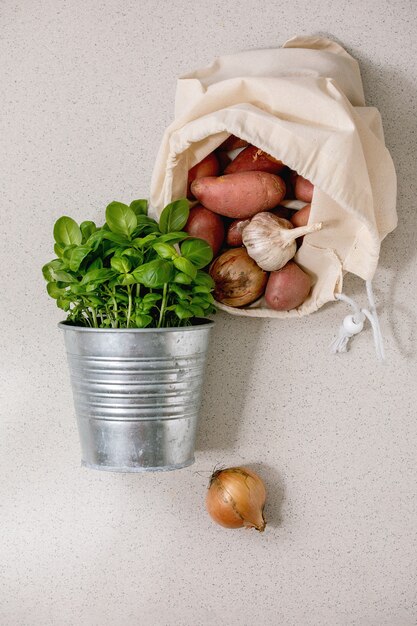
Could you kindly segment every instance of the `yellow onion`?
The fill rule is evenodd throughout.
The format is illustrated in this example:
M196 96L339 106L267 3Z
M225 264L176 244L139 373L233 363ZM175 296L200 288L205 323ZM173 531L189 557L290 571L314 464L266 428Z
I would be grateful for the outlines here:
M239 528L243 527L254 528L261 532L265 529L266 524L263 513L266 497L266 492L264 484L260 477L252 471L243 467L234 467L215 471L211 477L206 500L206 507L209 514L214 521L227 528Z
M234 248L226 251L214 260L210 267L209 272L215 283L214 296L217 301L230 306L238 307L247 305L255 301L264 293L268 277L267 273L259 267L253 259L248 254L244 248Z

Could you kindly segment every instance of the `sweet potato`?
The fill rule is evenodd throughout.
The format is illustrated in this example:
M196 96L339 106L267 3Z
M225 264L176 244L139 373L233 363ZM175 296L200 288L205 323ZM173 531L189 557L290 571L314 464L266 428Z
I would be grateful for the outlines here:
M285 166L282 162L277 160L273 157L254 146L249 146L241 151L225 169L225 174L231 174L236 172L249 171L262 171L277 174L283 170Z
M311 208L311 204L306 204L303 208L296 211L290 219L290 220L294 227L305 226L307 225L309 218Z
M194 199L190 190L191 184L195 179L208 176L217 176L220 172L220 167L219 162L215 153L211 153L189 170L188 175L188 180L187 199Z
M240 148L245 147L249 144L247 141L239 138L234 135L230 135L218 148L219 150L227 152Z
M245 225L249 224L249 220L234 220L229 226L227 230L226 238L226 242L228 246L233 247L237 247L242 245L242 231Z
M213 256L216 256L220 250L225 236L225 230L222 217L221 216L200 205L195 205L190 211L189 217L185 226L184 230L194 237L197 237L205 240L212 248L213 252Z
M220 173L224 173L224 171L231 162L231 158L228 156L227 152L220 151L216 151L216 155L219 163L219 167Z
M304 178L300 175L298 175L295 181L294 192L296 199L306 202L311 203L314 189L314 185L308 180Z
M191 192L204 206L215 212L228 217L242 219L251 217L261 211L265 211L279 204L285 194L285 184L279 176L264 172L253 171L225 175L218 177L207 177L199 178L192 183Z
M296 308L302 304L306 299L311 289L312 283L310 276L303 271L295 262L289 261L284 267L277 271L271 272L268 281L265 292L265 300L268 307L280 311L284 311Z

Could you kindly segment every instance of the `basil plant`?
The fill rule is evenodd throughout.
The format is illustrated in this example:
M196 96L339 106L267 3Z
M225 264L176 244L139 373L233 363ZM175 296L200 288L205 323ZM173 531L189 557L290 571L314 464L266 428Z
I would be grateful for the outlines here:
M189 236L184 230L189 214L189 202L181 198L165 207L158 222L148 216L148 204L146 200L135 200L128 206L119 202L113 202L106 208L106 223L98 228L93 221L84 221L79 225L70 217L59 217L53 231L55 242L54 250L57 257L43 267L43 275L47 283L47 292L67 314L67 321L76 325L98 328L119 328L172 327L190 325L194 317L203 317L215 311L212 293L214 282L204 269L212 259L212 248L203 240Z

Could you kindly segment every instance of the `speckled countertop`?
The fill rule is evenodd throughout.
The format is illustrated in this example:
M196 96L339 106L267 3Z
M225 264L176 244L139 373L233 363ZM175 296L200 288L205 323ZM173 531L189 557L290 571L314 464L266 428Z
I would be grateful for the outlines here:
M417 537L416 296L416 56L417 4L408 0L254 2L116 1L3 1L0 15L1 129L1 219L0 452L0 623L4 626L277 626L414 626L417 622L416 588ZM147 475L109 474L82 469L62 337L55 324L62 317L46 295L40 268L51 256L51 225L64 212L79 220L97 217L111 199L127 200L148 195L152 167L164 128L172 120L176 76L210 62L215 56L244 49L276 46L292 35L315 33L335 37L360 60L367 101L381 110L387 143L397 166L399 227L384 243L375 286L386 341L387 363L376 363L370 330L355 339L350 353L333 358L327 348L345 312L342 304L328 305L308 319L279 321L237 319L219 313L211 344L195 465L178 472ZM269 491L266 532L228 531L214 525L204 511L205 489L213 466L246 463L263 474ZM345 284L358 299L365 298L361 281L349 276Z

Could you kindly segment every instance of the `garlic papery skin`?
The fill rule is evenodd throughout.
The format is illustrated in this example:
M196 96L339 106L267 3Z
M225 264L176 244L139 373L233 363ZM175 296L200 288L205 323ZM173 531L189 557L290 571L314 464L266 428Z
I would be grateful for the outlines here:
M242 240L249 256L265 271L275 271L281 269L287 262L293 258L297 250L296 239L304 235L320 230L322 227L322 223L318 223L297 228L293 228L291 222L285 219L276 216L269 212L262 212L255 215L247 226L242 230Z

